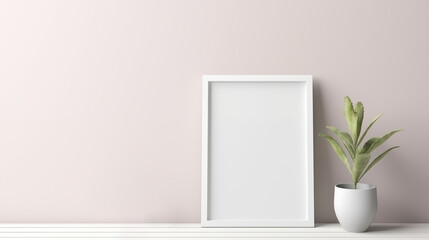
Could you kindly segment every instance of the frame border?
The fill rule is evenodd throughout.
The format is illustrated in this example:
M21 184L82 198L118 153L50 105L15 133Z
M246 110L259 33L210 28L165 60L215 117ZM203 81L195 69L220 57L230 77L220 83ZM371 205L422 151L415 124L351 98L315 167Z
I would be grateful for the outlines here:
M313 98L312 75L202 75L202 94L202 179L201 192L202 190L201 201L201 226L204 227L314 227L314 172L313 168L314 162L313 137ZM208 217L208 190L210 186L208 180L209 174L209 157L210 153L209 147L210 131L209 124L210 82L301 82L306 83L306 96L307 136L307 181L308 185L307 194L308 198L307 215L307 219L294 221L284 220L269 220L265 221L257 220L209 220Z

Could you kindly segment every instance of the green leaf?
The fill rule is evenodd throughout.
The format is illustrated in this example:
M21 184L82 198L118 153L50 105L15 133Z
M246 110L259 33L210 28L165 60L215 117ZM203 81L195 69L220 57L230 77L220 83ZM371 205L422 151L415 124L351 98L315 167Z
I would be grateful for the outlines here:
M361 154L357 155L354 162L352 176L355 187L356 186L362 173L365 169L370 159L370 154L368 153L363 153L365 154Z
M357 145L360 145L363 140L367 134L369 130L378 119L379 118L383 115L381 114L380 114L374 118L367 128L363 134L360 138L360 140L359 140Z
M346 148L352 160L354 159L355 155L355 150L353 145L353 141L351 137L348 133L339 131L338 129L332 126L327 126L328 130L329 129L336 134L336 135L341 141Z
M361 175L358 180L359 182L361 178L376 164L386 155L392 150L396 148L399 148L399 146L395 146L387 150L383 153L381 154L370 163L370 164Z
M353 104L348 96L346 96L345 99L345 112L344 112L347 123L351 134L353 139L354 146L355 148L359 145L357 144L361 130L364 114L364 108L362 103L358 102L354 108Z
M353 104L348 96L347 97L346 95L344 104L345 106L345 112L344 112L348 127L353 138L356 134L356 127L355 114Z
M356 119L356 134L354 137L354 143L356 143L358 142L358 138L359 138L362 126L362 124L364 116L364 108L362 103L360 102L359 101L356 105L356 111L355 109ZM355 144L357 145L359 144Z
M402 130L403 129L397 129L387 133L387 134L380 138L372 144L366 152L366 153L370 153L377 148L382 144L388 140L391 136L398 132Z
M375 137L370 139L364 144L364 145L362 149L362 153L366 153L370 148L373 144L379 140L379 138Z
M320 134L318 135L324 138L329 142L336 153L340 159L344 164L347 168L350 173L352 174L351 168L347 158L343 150L336 140L334 140L331 136L324 134Z

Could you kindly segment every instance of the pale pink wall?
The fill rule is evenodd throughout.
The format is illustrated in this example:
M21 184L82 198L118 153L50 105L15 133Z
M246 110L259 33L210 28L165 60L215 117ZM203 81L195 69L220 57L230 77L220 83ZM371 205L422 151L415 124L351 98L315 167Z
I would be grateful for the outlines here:
M377 185L379 196L378 222L429 222L429 134L427 105L429 101L429 1L250 1L123 1L54 1L0 1L0 222L200 222L201 74L313 74L314 78L315 133L326 132L324 125L345 127L341 113L343 97L347 95L364 102L368 118L385 113L371 133L380 134L401 126L405 130L391 139L388 145L398 144L402 147L380 163L363 181ZM315 186L316 220L320 222L336 222L332 206L333 184L350 181L350 177L327 143L315 136Z

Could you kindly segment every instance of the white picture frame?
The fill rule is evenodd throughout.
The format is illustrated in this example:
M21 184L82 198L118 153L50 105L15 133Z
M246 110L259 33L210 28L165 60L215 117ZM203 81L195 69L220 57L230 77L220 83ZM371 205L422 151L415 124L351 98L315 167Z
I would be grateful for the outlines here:
M314 227L313 142L313 121L312 76L308 75L203 75L202 146L202 180L201 227Z

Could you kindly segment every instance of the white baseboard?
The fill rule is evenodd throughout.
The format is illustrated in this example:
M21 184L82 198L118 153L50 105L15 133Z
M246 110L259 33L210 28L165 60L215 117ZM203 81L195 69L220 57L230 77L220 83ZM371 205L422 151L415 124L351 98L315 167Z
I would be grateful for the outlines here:
M350 233L346 232L337 224L316 224L316 228L201 228L199 224L0 224L0 239L23 239L50 240L54 239L59 240L95 239L110 240L128 239L139 240L184 239L201 240L232 239L236 240L247 239L304 239L308 240L313 239L379 239L429 239L429 224L373 224L369 231L364 233Z

